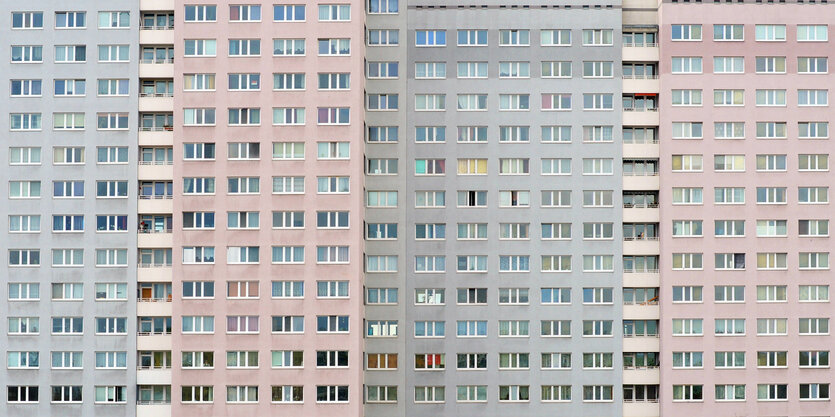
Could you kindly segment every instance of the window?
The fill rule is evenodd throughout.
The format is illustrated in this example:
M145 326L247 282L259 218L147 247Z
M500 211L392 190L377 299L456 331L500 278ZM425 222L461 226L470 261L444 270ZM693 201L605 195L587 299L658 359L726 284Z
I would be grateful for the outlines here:
M786 171L786 155L757 155L756 158L757 168L756 166L757 171ZM803 163L803 159L801 154L800 162L801 166Z
M714 67L712 71L716 74L744 73L744 57L722 56L718 56L713 58Z
M757 351L757 368L787 368L787 351Z
M799 366L802 368L829 368L829 351L804 351L800 350L799 353Z
M336 4L321 4L318 6L319 14L319 21L350 21L350 5Z
M743 41L743 24L713 24L714 34L713 41Z
M825 25L797 25L797 42L824 42L828 41L828 27Z
M230 5L230 22L246 22L251 21L256 22L261 20L261 5Z
M98 45L98 62L127 62L130 60L129 49L129 45ZM68 49L66 53L67 55L66 61L71 61L80 62L85 60L83 57L79 59L79 48L85 48L82 46L75 46L75 59L71 58L72 53ZM57 51L60 47L56 47ZM70 48L70 46L65 47Z
M583 320L583 337L608 337L612 336L612 320Z
M787 335L787 319L773 318L768 319L757 319L757 335L761 336L768 335Z
M457 321L457 337L486 337L487 333L487 321L469 320L471 321Z
M673 24L671 28L672 41L702 41L702 28L700 24Z
M541 192L541 203L542 207L570 207L571 205L570 190L546 190Z
M699 336L703 335L703 319L672 319L673 331L673 336ZM700 290L699 294L701 294Z
M345 56L350 55L350 39L346 38L325 38L321 39L318 39L318 54L321 56Z
M613 46L613 29L583 29L583 46Z
M38 283L8 283L8 301L35 301L40 299L39 292L40 288Z
M109 334L127 334L126 323L127 319L120 317L104 317L106 318L96 317L96 335Z
M756 89L756 106L786 106L786 90L782 89Z
M786 41L786 25L755 25L755 37L756 41Z
M828 72L828 62L826 57L798 57L798 73L801 74L824 74Z
M273 5L273 21L278 22L292 22L294 21L301 22L305 21L305 5Z
M397 46L399 43L399 30L393 29L388 30L374 29L368 29L368 31L366 39L369 46Z
M43 29L43 12L12 12L12 29Z
M457 32L457 46L487 46L487 30L478 30L474 29L462 30L458 29Z
M258 194L260 189L259 184L259 177L229 177L227 190L228 194Z
M692 74L702 73L702 57L672 57L672 74L681 74L694 73Z
M293 39L286 38L282 39L273 39L273 56L303 56L306 54L305 47L305 39Z
M720 336L737 336L745 334L745 319L715 319L715 335ZM733 290L734 287L726 287L722 288L717 286L717 298L717 302L733 302L734 299L728 300L720 300L718 297L725 297L729 296L733 297L735 293Z
M530 46L530 31L525 29L503 29L499 31L499 46Z
M825 335L829 334L829 318L799 318L799 335Z
M714 90L714 106L740 106L744 105L744 90L738 89L732 90Z
M12 113L10 116L10 131L37 131L41 130L41 124L42 118L40 113Z
M757 384L757 401L787 401L787 384Z
M825 139L829 137L828 130L828 122L798 122L799 133L798 137L801 139Z
M130 27L130 16L129 12L109 11L104 12L98 12L98 29L122 29Z
M799 191L798 202L801 204L824 204L828 203L828 187L799 187L798 190Z
M76 386L51 386L51 403L82 403L82 386Z
M14 80L14 79L9 82L11 82L10 95L13 97L38 97L42 96L42 81L39 79L20 79Z
M583 402L611 402L613 399L613 387L610 385L583 385Z
M583 109L588 111L589 110L613 110L613 94L603 93L596 93L592 94L588 93L583 93Z
M613 192L610 190L583 190L583 207L612 207L613 203Z
M185 22L211 22L216 21L216 13L217 15L216 5L185 5Z
M43 63L43 47L39 45L36 46L32 45L28 45L24 46L11 46L11 63ZM58 50L56 46L56 58L58 58L57 52Z
M571 67L571 61L542 61L541 76L543 78L571 78L572 74Z
M40 266L40 251L35 249L9 249L9 266L23 267L24 266Z
M672 95L672 106L702 106L702 89L689 89L685 90L679 89L673 89L671 93Z
M127 386L95 386L95 403L103 404L126 403L127 390Z
M394 79L398 78L398 62L383 62L367 61L366 78L369 79ZM416 78L419 77L420 62L416 66Z
M804 383L799 386L800 396L800 400L813 401L829 401L829 383Z
M703 352L673 352L673 368L703 368Z
M258 403L258 386L226 386L227 391L226 402L229 403Z
M767 57L756 56L756 73L786 73L786 57Z
M184 44L185 44L184 57L212 57L216 56L216 45L217 41L214 39L185 39ZM230 42L230 50L231 48L231 40Z

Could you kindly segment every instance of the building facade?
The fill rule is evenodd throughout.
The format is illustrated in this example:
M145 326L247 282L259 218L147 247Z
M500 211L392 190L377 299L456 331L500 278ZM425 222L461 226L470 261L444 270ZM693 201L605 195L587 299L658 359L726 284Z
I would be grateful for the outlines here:
M685 4L664 2L661 32L661 84L665 98L661 102L661 178L662 258L662 369L661 410L663 415L696 412L723 415L775 415L804 416L832 414L828 388L833 376L829 363L831 305L829 301L829 183L829 79L827 64L831 51L827 34L833 10L826 4Z
M0 7L0 53L11 57L0 69L9 97L0 106L0 169L1 297L0 322L4 324L1 415L233 416L290 413L320 416L553 415L652 417L679 415L830 416L829 259L829 23L834 16L828 3L691 2L640 0L514 4L496 0L461 5L440 0L394 0L294 2L84 1L67 8L37 0Z
M129 1L113 1L104 9L95 1L78 2L68 11L47 0L3 5L2 21L3 87L2 116L3 145L0 149L3 203L0 208L2 264L0 292L5 303L0 313L4 325L3 354L6 364L0 371L7 399L0 404L0 414L12 416L35 415L89 415L120 416L135 415L136 375L134 371L136 336L136 236L137 102L138 92L136 56L138 49L137 3Z

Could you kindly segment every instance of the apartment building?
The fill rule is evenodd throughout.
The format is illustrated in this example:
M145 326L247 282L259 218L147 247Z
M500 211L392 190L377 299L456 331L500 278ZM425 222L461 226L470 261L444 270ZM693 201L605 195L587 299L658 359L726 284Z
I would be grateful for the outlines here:
M130 416L135 414L136 276L136 238L137 100L138 6L136 2L117 0L102 7L99 1L79 1L69 10L51 1L8 2L0 15L2 67L4 98L0 104L3 145L0 149L0 193L3 197L0 218L2 260L0 294L4 302L0 314L4 327L3 352L6 365L0 368L6 399L0 403L0 414L8 416L73 415Z
M0 129L7 140L0 147L0 212L0 298L8 300L0 315L4 328L1 415L166 416L299 414L321 416L676 415L829 416L829 345L829 118L828 24L834 14L826 3L682 2L648 0L512 3L490 0L465 5L439 0L393 0L298 2L82 1L69 8L37 0L2 6L0 53L11 57L1 68L9 99L0 104Z
M834 13L828 4L760 4L753 2L709 4L664 2L661 38L661 181L662 255L662 367L660 400L662 415L701 413L714 415L801 416L832 415L829 388L834 376L828 359L833 340L828 327L832 311L829 301L829 225L832 215L829 204L830 174L828 164L831 148L828 127L832 117L828 100L832 78L827 67L832 50L827 32Z

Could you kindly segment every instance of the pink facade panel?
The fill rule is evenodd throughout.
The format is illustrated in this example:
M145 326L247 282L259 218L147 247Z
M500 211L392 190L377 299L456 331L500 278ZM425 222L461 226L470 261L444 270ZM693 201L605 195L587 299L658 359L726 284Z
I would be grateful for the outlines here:
M260 21L230 21L232 17L254 13L219 1L214 22L185 22L187 3L176 1L177 22L175 72L175 109L174 234L173 377L173 416L229 416L289 414L325 416L361 416L362 402L362 285L363 251L362 237L363 185L363 2L341 2L350 5L350 21L320 22L316 3L302 3L304 19L299 8L274 14L273 2L246 2L260 7ZM181 386L214 386L213 402L207 405L181 402ZM209 142L217 144L214 161L184 160L184 143ZM182 368L181 352L213 351L214 370ZM183 212L214 212L215 228L206 230L183 230ZM214 334L183 334L183 316L214 316ZM213 299L182 299L184 281L214 281ZM318 90L318 73L350 73L350 88L338 91ZM348 142L350 157L338 161L318 158L317 142ZM350 39L350 54L342 56L319 56L318 40L327 38ZM317 211L348 211L348 227L326 229L317 227ZM215 247L214 264L183 264L184 247ZM277 316L303 316L303 333L282 335L273 331L273 318ZM348 281L348 296L332 299L317 297L317 281ZM184 195L185 178L214 177L214 195ZM317 316L348 316L348 333L317 332ZM287 369L273 367L272 351L303 351L303 366ZM318 124L317 108L350 108L350 119L339 125ZM336 264L317 263L318 246L348 247L348 261ZM227 247L258 247L258 260L247 264L228 264ZM214 108L216 121L211 126L187 126L185 118L191 108ZM348 177L348 192L326 194L318 191L318 176ZM258 225L245 230L228 228L228 212L258 212ZM303 261L291 264L275 264L272 247L304 247ZM229 299L229 281L256 281L258 295L248 299ZM348 351L348 367L317 367L318 351ZM305 53L293 56L275 56L274 39L302 39ZM214 89L199 91L184 90L186 74L215 74ZM229 316L257 316L258 329L250 334L230 333ZM229 74L258 74L260 89L230 91ZM304 108L304 118L298 117L298 125L274 125L273 108ZM304 297L282 298L273 292L273 281L302 281ZM229 142L259 143L259 153L245 160L230 160ZM257 352L257 366L241 369L227 366L227 352ZM244 195L230 195L229 179L234 177L258 178L258 190ZM186 42L203 39L216 40L216 57L183 56L193 47ZM317 400L318 386L348 387L348 401L330 402ZM304 227L282 228L273 222L273 212L303 212ZM227 387L258 386L257 401L245 396L249 403L228 402ZM277 90L273 74L304 74L304 85L295 90ZM294 392L292 404L274 402L273 387L280 386L303 386L303 400ZM238 112L235 117L250 117L251 126L230 125L229 109L260 109L260 121ZM291 194L273 186L274 177L302 177L304 186L295 183ZM229 56L237 49L255 51L253 40L260 40L260 52L252 56ZM232 47L229 40L248 40ZM252 87L252 77L243 82Z
M816 303L809 300L810 287L820 291L832 281L828 258L832 245L828 231L817 236L800 235L810 225L803 220L832 221L828 192L833 180L829 169L816 161L828 161L834 147L825 126L832 124L831 100L833 77L831 71L814 74L801 72L808 64L807 57L832 59L832 40L798 41L798 25L825 25L834 21L835 9L826 5L732 3L663 3L661 10L661 174L661 211L662 331L661 415L830 416L833 404L827 399L808 398L827 390L835 374L830 366L807 366L802 352L829 352L834 341L828 328L833 309L828 297ZM672 25L700 25L701 40L670 40L683 30L695 35L694 29ZM724 358L740 358L720 352L744 352L744 362L735 367L721 367ZM694 322L679 320L702 319L703 335L680 335ZM686 369L689 361L681 352L703 352L702 364ZM685 302L687 287L702 287L702 301ZM812 322L827 327L814 335L801 334L801 327ZM675 221L702 221L701 237L688 232L695 224ZM742 25L742 40L714 40L714 36L738 38L738 28L723 25ZM702 385L701 398L692 398L690 385ZM808 192L816 193L818 203L804 203ZM814 122L818 138L809 138L809 122ZM818 170L809 169L808 155L814 155ZM702 254L701 268L692 266L698 262L689 254ZM808 94L815 94L818 106L809 105ZM694 57L701 58L701 70L696 69ZM697 89L702 102L691 101ZM720 73L722 64L728 70L738 73ZM767 335L775 325L779 334ZM800 90L828 90L813 93ZM715 57L742 57L733 60ZM701 123L701 129L688 123Z

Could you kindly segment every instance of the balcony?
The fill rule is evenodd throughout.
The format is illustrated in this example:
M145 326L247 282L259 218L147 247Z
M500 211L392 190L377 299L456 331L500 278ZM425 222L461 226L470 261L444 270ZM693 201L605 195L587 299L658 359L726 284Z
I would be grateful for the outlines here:
M173 44L175 40L173 22L171 26L150 26L140 25L139 42L141 45L154 44Z
M660 93L660 81L657 75L653 74L633 74L631 75L623 75L623 94L644 93L649 93L656 94Z
M629 403L625 402L623 405L623 417L656 417L660 416L659 404L657 402L653 403L649 402L633 402Z
M623 125L628 126L659 126L659 113L656 108L623 108Z
M138 265L137 276L137 280L144 282L155 282L168 283L172 282L173 275L171 264L145 264L141 263Z
M167 93L146 93L144 92L139 95L139 112L169 111L168 112L172 111L174 106L173 101L173 94Z
M623 147L623 158L658 158L660 154L660 148L657 140L640 143L630 143L624 142Z
M657 337L623 337L623 349L627 352L660 352L660 339Z
M623 190L657 190L661 186L657 170L651 172L632 172L630 173L624 172L623 177Z
M639 270L624 271L623 278L623 285L626 287L660 287L660 273L658 269L652 270L646 269L638 271Z
M161 128L152 130L140 127L138 134L138 145L143 146L171 146L174 142L173 127L167 128Z
M646 203L642 204L634 203L629 204L624 204L623 217L623 221L629 223L658 223L660 220L660 215L658 205L657 203Z
M168 162L162 161L139 161L138 172L138 178L141 180L173 180L173 163L169 161Z
M649 236L645 237L636 237L624 238L623 249L623 253L629 255L658 255L660 252L660 246L657 236Z
M656 304L639 304L623 305L623 315L624 319L637 320L659 320L660 309L656 302Z
M660 58L660 52L658 44L653 42L648 42L628 41L624 38L622 53L622 61L629 61L652 62L658 62Z
M137 350L172 350L172 339L170 334L166 335L158 334L139 334L137 337Z
M171 382L171 367L164 368L160 367L151 367L137 366L137 384L163 384Z
M144 12L147 11L169 11L173 9L175 4L174 0L139 0L139 9Z
M172 304L170 298L168 301L156 300L137 300L137 315L148 316L172 316Z
M153 417L168 416L172 415L171 407L170 403L168 404L141 404L141 403L136 406L136 417ZM147 1L149 0L142 0Z
M139 73L140 77L159 78L173 78L174 74L173 58L169 58L164 60L150 59L144 59L140 60L139 69Z

